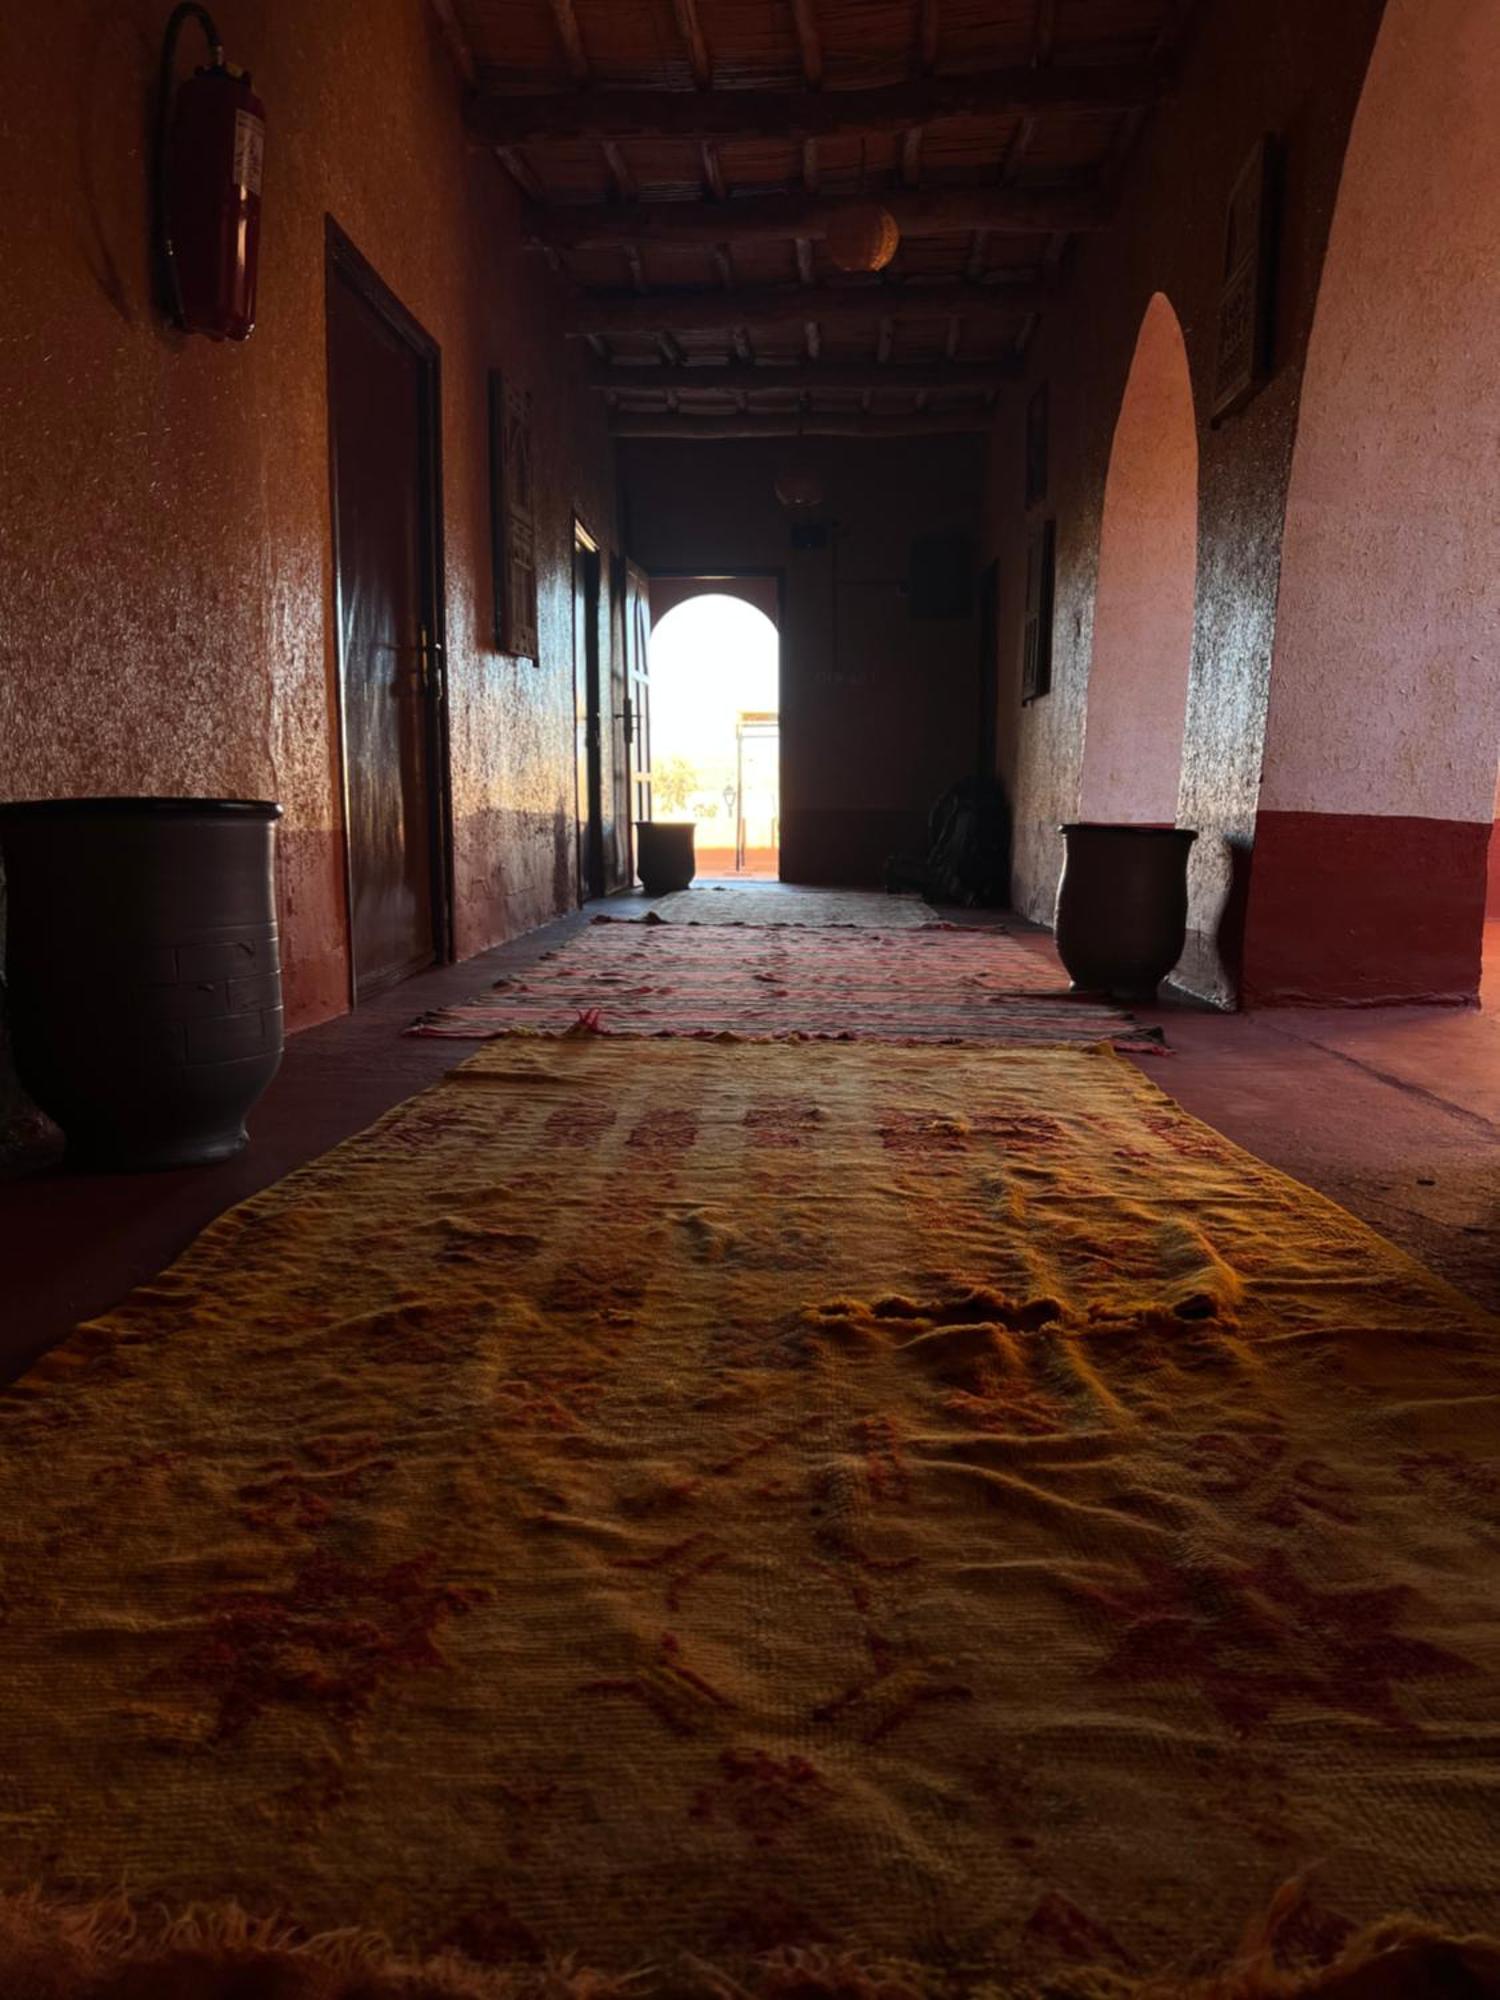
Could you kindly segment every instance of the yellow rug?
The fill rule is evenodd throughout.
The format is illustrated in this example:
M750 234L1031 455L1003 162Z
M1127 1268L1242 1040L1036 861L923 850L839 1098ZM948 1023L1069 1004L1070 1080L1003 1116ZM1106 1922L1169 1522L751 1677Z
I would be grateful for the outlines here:
M1496 1324L1342 1212L1224 1143L1110 1052L579 1042L496 1044L358 1139L224 1217L175 1268L45 1361L0 1406L0 1889L184 1908L205 1900L497 1967L657 1968L631 1991L749 1991L759 1965L907 1964L904 1990L1060 1990L1086 1966L1128 1980L1221 1967L1280 1884L1311 1871L1276 1947L1286 1962L1333 1960L1355 1930L1403 1911L1450 1934L1500 1927L1500 1357Z

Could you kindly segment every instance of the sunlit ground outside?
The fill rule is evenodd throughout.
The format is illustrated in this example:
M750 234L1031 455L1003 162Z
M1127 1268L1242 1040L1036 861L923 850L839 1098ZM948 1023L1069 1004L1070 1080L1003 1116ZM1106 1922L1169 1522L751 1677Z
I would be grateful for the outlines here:
M738 597L710 594L689 599L666 614L653 629L650 654L654 818L694 821L698 875L777 876L779 861L779 715L778 635L770 618Z

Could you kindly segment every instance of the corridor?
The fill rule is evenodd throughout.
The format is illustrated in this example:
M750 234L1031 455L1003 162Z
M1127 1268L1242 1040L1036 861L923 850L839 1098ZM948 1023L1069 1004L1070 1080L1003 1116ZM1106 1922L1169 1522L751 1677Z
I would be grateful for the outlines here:
M1500 7L1471 0L243 0L1 13L0 657L0 2000L1500 2000L1500 263Z

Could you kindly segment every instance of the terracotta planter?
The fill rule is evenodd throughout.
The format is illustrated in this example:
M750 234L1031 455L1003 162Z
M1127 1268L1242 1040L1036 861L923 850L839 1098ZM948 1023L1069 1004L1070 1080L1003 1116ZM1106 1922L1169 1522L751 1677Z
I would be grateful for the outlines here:
M638 874L647 895L660 895L687 888L693 880L696 870L694 846L695 822L636 822L636 861Z
M0 835L7 889L6 975L15 1066L28 1092L65 1131L70 1165L107 1170L135 1170L199 1164L229 1157L247 1144L244 1115L273 1078L282 1054L282 1008L273 869L276 805L262 802L121 798L41 801L0 807Z
M1055 943L1076 990L1104 991L1123 1001L1148 1002L1181 955L1186 933L1188 856L1197 833L1183 829L1073 822L1060 828L1066 843L1066 859L1057 902Z

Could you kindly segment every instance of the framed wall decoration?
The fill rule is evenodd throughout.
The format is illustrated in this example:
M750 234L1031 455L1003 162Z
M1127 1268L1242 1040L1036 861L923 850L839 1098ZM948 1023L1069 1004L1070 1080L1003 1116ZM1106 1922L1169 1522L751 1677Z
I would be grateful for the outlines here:
M1270 375L1275 231L1275 145L1269 136L1260 139L1233 186L1226 213L1213 409L1216 422L1246 404Z
M489 371L489 439L494 641L497 650L534 661L538 651L535 505L530 393L505 384L500 370Z
M1044 381L1035 388L1027 402L1025 424L1024 503L1027 509L1045 502L1047 496L1049 480L1049 385Z
M1027 544L1027 575L1023 625L1021 690L1023 704L1045 696L1051 688L1053 614L1055 587L1055 521L1048 517L1035 520L1030 526Z

